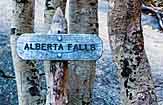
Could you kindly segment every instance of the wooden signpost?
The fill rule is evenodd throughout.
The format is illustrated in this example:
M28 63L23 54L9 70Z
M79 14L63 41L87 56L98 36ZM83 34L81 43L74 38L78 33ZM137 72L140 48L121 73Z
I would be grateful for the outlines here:
M102 54L102 41L97 35L85 34L80 34L76 35L72 34L66 35L68 34L56 34L50 35L44 34L40 34L34 33L36 34L25 34L20 36L17 41L17 53L22 59L27 60L65 60L95 60L99 59Z

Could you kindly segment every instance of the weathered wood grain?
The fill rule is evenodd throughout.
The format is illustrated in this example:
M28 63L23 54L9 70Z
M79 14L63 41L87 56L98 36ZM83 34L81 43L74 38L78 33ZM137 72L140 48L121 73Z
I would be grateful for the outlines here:
M53 35L40 34L34 33L36 34L25 34L18 38L17 41L17 52L19 56L23 59L28 60L88 60L97 60L101 57L102 53L102 42L100 38L96 35L84 34L51 34Z
M45 61L44 64L44 68L46 76L47 85L48 91L46 103L46 105L65 105L68 103L67 88L68 73L67 68L67 61ZM47 0L46 2L45 19L45 23L47 24L47 28L50 25L48 33L50 34L57 33L66 33L67 31L67 24L66 20L62 11L65 11L65 6L61 6L64 4L66 4L66 0L64 2L61 0L54 0L56 1ZM49 3L51 3L54 5L49 5ZM51 23L48 22L51 21ZM54 13L55 10L55 15ZM51 16L54 15L53 17Z

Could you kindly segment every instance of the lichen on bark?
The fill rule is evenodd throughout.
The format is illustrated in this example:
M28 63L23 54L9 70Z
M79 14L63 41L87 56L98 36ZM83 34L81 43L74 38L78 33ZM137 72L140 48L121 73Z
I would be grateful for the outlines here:
M154 85L151 74L151 68L148 61L144 46L144 40L142 32L141 21L141 1L139 0L115 0L114 2L114 6L112 12L108 15L109 17L108 26L109 24L109 34L111 46L113 53L114 62L116 63L118 70L118 74L121 85L121 94L122 104L125 105L157 105L157 101L154 88Z
M33 11L34 4L34 0L14 0L12 1L13 7L13 14L12 23L11 34L11 38L10 38L13 62L14 67L16 76L17 87L18 93L19 105L42 105L44 104L43 100L44 100L42 95L41 92L41 86L40 82L39 73L37 69L36 68L36 62L34 61L30 61L21 59L17 54L16 51L16 40L18 37L20 35L24 33L31 33L33 32L34 22L34 9Z

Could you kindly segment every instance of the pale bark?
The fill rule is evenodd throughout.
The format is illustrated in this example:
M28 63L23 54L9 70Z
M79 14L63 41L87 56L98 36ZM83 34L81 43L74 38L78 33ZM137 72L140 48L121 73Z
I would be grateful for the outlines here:
M109 23L108 21L109 29L109 33L112 51L113 51L113 57L118 69L118 74L121 85L121 93L122 105L157 105L157 101L154 88L154 85L151 74L151 68L148 61L145 51L144 46L144 41L142 32L141 21L141 1L139 0L115 0L114 5L114 7L112 11L109 15Z
M45 71L47 84L48 90L46 105L64 105L68 102L67 97L67 78L68 73L67 70L67 61L45 61L44 64L44 69ZM64 13L65 15L66 0L56 0L52 1L50 0L46 0L46 4L45 17L45 23L49 28L48 32L49 34L56 33L66 33L67 31L67 24ZM61 12L64 11L63 13ZM55 11L55 15L54 13ZM61 8L58 8L59 7Z
M13 19L11 31L11 44L13 63L14 67L16 76L17 88L18 93L19 105L43 105L43 103L44 103L42 99L41 92L39 74L38 70L36 68L35 61L30 61L24 60L19 57L16 52L16 40L18 37L19 36L24 33L29 33L33 32L34 22L34 13L33 8L34 4L34 0L14 0L12 1L13 5Z
M91 103L93 84L95 76L96 62L94 61L71 61L68 66L69 74L69 104L72 105L90 105ZM98 34L98 28L97 7L98 0L69 0L69 25L68 29L69 33L88 34Z

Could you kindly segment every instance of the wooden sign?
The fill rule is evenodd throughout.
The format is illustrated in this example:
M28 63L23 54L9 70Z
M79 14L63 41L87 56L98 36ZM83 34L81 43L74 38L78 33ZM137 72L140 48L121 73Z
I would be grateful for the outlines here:
M87 34L57 34L51 35L35 33L36 34L24 34L20 36L17 40L17 53L19 56L20 57L25 60L95 60L99 59L102 54L103 44L102 46L102 41L97 35Z

